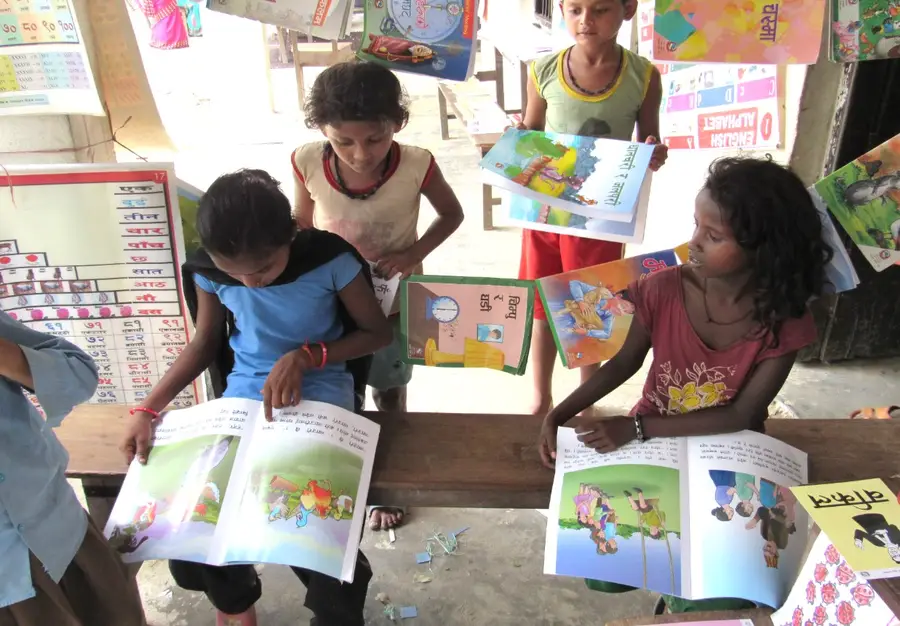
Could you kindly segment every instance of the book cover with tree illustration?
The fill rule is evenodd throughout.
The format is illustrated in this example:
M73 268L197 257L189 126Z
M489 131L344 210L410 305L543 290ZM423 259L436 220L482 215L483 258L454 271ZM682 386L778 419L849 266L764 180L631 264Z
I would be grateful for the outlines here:
M421 74L441 79L465 81L472 75L477 49L477 0L365 0L365 26L357 56L363 60L377 62L394 70Z
M900 135L897 135L816 183L813 187L814 199L824 203L876 271L881 271L889 266L900 262Z
M653 150L651 145L549 132L508 129L481 161L482 176L485 183L544 204L593 219L629 223L633 222Z
M573 428L558 429L556 468L551 496L544 565L547 574L578 577L602 583L613 583L691 599L736 597L777 608L785 599L799 567L805 546L807 519L788 488L806 481L806 454L764 435L747 431L730 435L650 440L642 444L632 443L612 453L600 454L579 442Z
M530 347L535 290L533 281L489 278L440 276L412 276L400 283L401 334L406 349L403 359L409 364L442 367L486 368L520 375L524 374Z

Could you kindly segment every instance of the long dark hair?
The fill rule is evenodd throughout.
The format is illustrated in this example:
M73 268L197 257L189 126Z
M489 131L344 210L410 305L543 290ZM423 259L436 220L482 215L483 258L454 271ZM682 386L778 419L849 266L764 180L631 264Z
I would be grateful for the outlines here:
M724 220L729 224L738 243L746 252L754 278L754 320L776 336L781 324L787 319L802 317L811 298L821 295L826 287L825 267L833 256L833 251L823 239L821 218L808 191L798 176L768 156L764 159L750 158L722 158L711 163L705 186L714 202L721 208Z

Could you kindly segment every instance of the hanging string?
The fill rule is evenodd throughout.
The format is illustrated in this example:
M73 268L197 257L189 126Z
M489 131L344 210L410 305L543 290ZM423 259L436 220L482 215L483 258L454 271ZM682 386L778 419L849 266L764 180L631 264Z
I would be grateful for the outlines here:
M112 132L111 138L91 143L85 145L68 148L27 150L19 151L0 151L0 155L24 155L76 153L107 144L111 143L120 147L130 153L140 161L147 162L147 158L142 156L119 140L117 134L128 125L132 118L130 115L121 125ZM12 175L4 165L0 162L0 167L3 171L13 207L18 208L16 203L14 187ZM107 118L109 113L107 109Z

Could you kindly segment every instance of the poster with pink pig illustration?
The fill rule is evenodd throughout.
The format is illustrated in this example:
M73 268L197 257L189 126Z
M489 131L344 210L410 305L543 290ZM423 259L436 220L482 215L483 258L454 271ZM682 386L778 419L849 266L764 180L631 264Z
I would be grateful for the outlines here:
M867 581L854 571L824 533L820 533L812 547L805 563L784 605L771 616L772 626L900 626L900 622Z
M488 368L519 375L524 374L530 345L535 289L534 282L508 279L442 276L413 276L400 283L401 331L406 348L403 360L409 364L442 367Z

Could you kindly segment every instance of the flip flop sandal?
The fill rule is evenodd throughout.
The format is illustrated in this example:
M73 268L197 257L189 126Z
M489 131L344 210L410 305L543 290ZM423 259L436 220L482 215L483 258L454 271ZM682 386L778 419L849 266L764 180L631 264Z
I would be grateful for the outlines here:
M868 420L879 419L892 419L891 412L900 411L900 407L896 406L890 406L888 407L866 407L855 411L850 415L850 419L863 419Z

